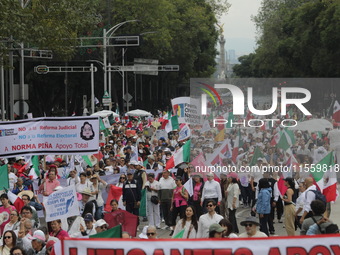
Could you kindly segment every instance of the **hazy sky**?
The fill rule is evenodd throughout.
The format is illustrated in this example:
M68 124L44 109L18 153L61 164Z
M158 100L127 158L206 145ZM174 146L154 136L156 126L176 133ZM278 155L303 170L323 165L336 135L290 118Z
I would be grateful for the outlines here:
M252 15L256 15L260 6L261 0L227 0L231 5L229 11L226 15L222 16L220 23L224 24L224 34L226 41L225 50L233 49L236 51L236 55L241 55L248 54L254 51L254 49L256 46L255 40L256 32L255 25L251 18Z

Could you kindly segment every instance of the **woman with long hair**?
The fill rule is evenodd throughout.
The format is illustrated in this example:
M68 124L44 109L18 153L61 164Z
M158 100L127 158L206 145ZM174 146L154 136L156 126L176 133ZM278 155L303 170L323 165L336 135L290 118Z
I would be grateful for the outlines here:
M204 185L203 179L200 173L194 173L192 174L193 188L193 194L190 198L188 202L194 206L196 214L197 214L197 220L203 214L203 210L201 204L201 198Z
M3 236L2 237L3 243L1 247L0 248L0 255L10 255L10 250L15 246L16 246L17 237L14 231L10 230L6 230L8 231L5 231Z
M185 213L185 209L187 205L187 201L189 196L187 191L186 190L183 186L182 180L181 177L177 176L175 181L176 185L175 190L174 188L173 193L172 200L170 209L172 216L172 225L170 225L174 228L176 224L176 220L179 213L181 219L184 217ZM171 237L173 234L173 229L170 235Z
M285 194L282 199L283 202L284 200L284 222L286 230L288 236L294 236L295 234L295 204L296 200L295 191L295 183L293 178L289 177L288 177L284 179L284 184L287 188L287 190Z
M227 219L223 219L218 223L223 227L227 229L222 233L222 237L225 238L236 238L239 236L233 232L233 227L232 223L228 220Z
M185 216L177 222L175 229L174 228L173 238L175 238L177 234L184 230L184 232L182 236L183 239L192 238L196 238L197 231L198 227L197 218L194 206L190 205L188 207L187 205L185 212Z

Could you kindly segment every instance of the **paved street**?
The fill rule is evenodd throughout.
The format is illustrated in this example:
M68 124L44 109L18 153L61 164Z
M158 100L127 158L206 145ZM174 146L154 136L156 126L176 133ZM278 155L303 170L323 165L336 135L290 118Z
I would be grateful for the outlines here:
M337 202L331 205L331 214L330 218L332 221L340 226L340 201L338 200ZM239 223L243 220L250 215L250 208L239 208L237 213L236 215L240 232L240 233L244 232L244 227L242 227ZM287 234L283 223L278 223L277 219L275 219L275 225L274 223L275 231L275 236L287 236ZM160 238L172 238L169 236L170 230L160 229L161 230L157 230L158 236ZM140 224L139 229L138 235L140 233L145 225L147 225L147 222L141 222L141 226ZM296 235L299 235L299 228L296 232ZM164 223L162 223L161 227L165 227ZM338 184L338 192L340 188ZM283 216L282 219L283 221Z

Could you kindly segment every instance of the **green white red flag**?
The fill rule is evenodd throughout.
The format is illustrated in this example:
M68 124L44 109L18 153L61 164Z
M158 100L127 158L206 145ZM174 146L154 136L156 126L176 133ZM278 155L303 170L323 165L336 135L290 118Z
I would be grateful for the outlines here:
M166 169L170 169L173 168L181 163L186 162L190 162L190 148L191 142L189 139L179 150L175 152L173 156L166 162Z

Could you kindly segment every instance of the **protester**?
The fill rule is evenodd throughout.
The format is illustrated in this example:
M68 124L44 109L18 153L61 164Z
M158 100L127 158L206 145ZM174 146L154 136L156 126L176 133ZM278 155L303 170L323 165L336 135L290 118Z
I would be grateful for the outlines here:
M4 228L4 232L8 231L9 230L13 230L11 231L18 230L20 223L20 219L19 214L16 210L12 210L10 213L10 221L6 224Z
M62 226L61 221L60 219L56 220L55 220L50 223L52 231L50 232L50 236L51 236L55 237L59 239L63 239L70 236L69 235L68 232L62 229L61 226Z
M21 248L22 247L17 246L13 247L10 251L10 255L26 255L26 252Z
M213 200L214 200L217 205L221 202L222 198L221 189L220 184L216 181L214 179L214 175L213 173L210 173L206 174L208 180L205 183L203 188L201 201L203 204L203 211L205 212L209 211L207 209L207 205L208 201ZM219 212L218 207L216 209L217 212Z
M97 233L95 227L94 223L94 219L92 215L93 214L87 213L84 217L85 225L84 227L81 223L78 232L75 233L70 236L72 237L77 237L88 236L93 235Z
M13 193L17 195L18 194L22 191L27 190L28 190L28 187L22 183L24 183L24 181L22 177L19 177L17 180L17 181L13 190L12 191Z
M14 206L10 205L9 200L7 194L1 194L0 199L2 206L1 208L0 206L0 212L2 216L2 222L0 226L0 235L2 235L3 234L5 225L10 221L10 215L11 211L16 210Z
M223 218L224 217L220 215L215 211L216 207L216 201L214 200L207 200L206 203L207 211L209 211L201 216L200 216L198 224L197 237L198 238L205 238L209 237L209 228L212 224L220 222Z
M16 246L16 241L17 237L14 231L10 230L6 230L8 231L5 231L3 236L2 239L3 242L1 247L0 245L0 254L3 255L8 255L10 254L10 250L15 246Z
M284 222L288 237L289 236L294 236L295 234L295 205L296 201L295 192L295 186L294 179L290 177L288 177L284 179L284 183L287 188L287 190L285 194L282 199L284 203Z
M313 178L311 177L307 177L305 180L305 188L306 186L305 194L305 198L303 210L303 214L300 219L300 223L303 224L303 221L308 218L312 216L313 216L311 208L311 204L315 199L315 193L312 191L316 191L316 187L313 183Z
M57 173L58 175L57 167L54 165L50 165L50 168L47 174L47 178L46 179L44 178L42 183L39 188L39 191L45 196L47 196L54 192L54 189L58 186L60 186L60 182L57 179Z
M221 226L225 228L225 231L223 231L222 236L222 237L227 238L236 238L239 236L233 232L233 226L230 221L226 219L222 219L219 223Z
M238 177L236 173L230 173L227 177L228 183L228 187L226 191L227 197L227 207L229 211L228 216L229 214L229 219L233 226L233 231L238 234L239 232L237 224L236 215L236 211L239 206L239 201L240 191L238 183L237 178Z
M158 193L160 189L160 185L159 182L155 180L155 176L153 173L149 173L147 176L148 181L145 183L145 187L147 192L147 208L148 212L147 213L147 217L149 221L150 224L154 225L158 230L160 227L161 222L160 217L160 211L159 198Z
M127 211L138 216L139 215L139 211L141 195L141 190L139 185L135 179L133 179L133 174L130 170L127 174L127 179L123 187L123 203L126 208L126 212Z
M95 219L98 220L102 218L102 214L104 205L104 201L102 195L103 190L109 185L96 174L95 174L91 176L92 188L93 186L92 190L93 190L92 194L95 198L97 204L95 216Z
M176 186L174 179L170 176L170 174L168 170L164 170L162 174L162 176L159 181L160 185L160 189L159 196L162 213L164 220L166 225L170 227L171 225L171 218L170 211L172 200L173 190Z
M187 238L196 238L198 229L197 217L195 213L195 208L190 205L186 207L186 208L184 217L178 221L174 229L174 234L173 232L172 238L175 238L177 235L179 233L183 230L182 238L186 239Z
M300 222L300 218L302 217L303 213L303 209L305 202L305 190L306 190L304 182L300 182L302 183L299 183L299 195L296 201L296 206L295 221L298 227L301 229L301 225L302 225Z
M261 226L260 225L255 217L252 216L245 219L245 220L240 223L240 225L245 227L245 232L240 234L239 237L251 237L249 238L258 237L267 237L267 235L266 234L262 232L257 230L257 226Z
M156 239L158 238L157 235L156 227L154 226L149 226L148 225L146 234L148 239Z
M173 233L173 229L174 229L176 224L176 220L178 216L178 214L181 219L183 218L185 214L185 210L187 206L187 201L189 196L187 191L186 190L183 186L182 182L182 178L179 176L177 176L175 181L176 183L176 187L173 191L172 201L170 209L172 217L172 230L170 234L170 237Z
M271 209L271 194L272 190L267 179L266 178L262 178L261 180L260 178L258 185L259 191L258 198L256 204L256 211L259 215L260 221L260 230L263 232L268 236L269 236L268 225L269 217Z
M105 220L101 219L99 220L97 220L95 224L94 224L96 232L99 233L106 231L108 229L108 225Z
M33 236L29 238L31 240L32 244L32 249L30 249L26 252L29 254L34 253L32 254L41 255L45 255L46 253L46 249L45 245L46 245L45 237L44 233L40 230L36 230L33 234Z
M216 223L212 224L209 228L209 238L222 238L222 236L223 232L227 229L223 227L220 224Z

